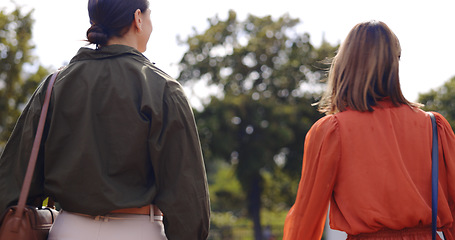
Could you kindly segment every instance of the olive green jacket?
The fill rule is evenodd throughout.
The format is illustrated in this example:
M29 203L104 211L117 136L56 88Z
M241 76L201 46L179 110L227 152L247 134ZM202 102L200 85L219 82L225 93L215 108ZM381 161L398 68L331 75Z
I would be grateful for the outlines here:
M39 156L30 192L30 198L52 196L65 211L94 215L103 215L112 210L156 204L164 214L165 231L168 239L206 239L208 234L210 210L206 174L193 113L180 84L155 66L139 52L133 48L121 45L111 45L97 50L82 48L66 67L60 72L54 86ZM17 201L27 166L49 77L38 88L25 108L0 158L0 211Z

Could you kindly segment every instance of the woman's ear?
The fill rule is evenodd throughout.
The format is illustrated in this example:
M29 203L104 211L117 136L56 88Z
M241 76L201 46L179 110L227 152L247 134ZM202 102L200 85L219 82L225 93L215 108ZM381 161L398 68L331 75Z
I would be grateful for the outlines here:
M137 9L134 14L134 20L133 25L137 31L141 32L142 30L142 24L143 20L142 19L142 15L143 15L140 9Z

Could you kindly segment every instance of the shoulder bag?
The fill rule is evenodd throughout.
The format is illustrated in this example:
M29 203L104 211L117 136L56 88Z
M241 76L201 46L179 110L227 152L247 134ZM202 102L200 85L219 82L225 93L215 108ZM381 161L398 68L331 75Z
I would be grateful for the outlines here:
M26 206L26 201L28 196L33 174L36 164L37 157L39 150L43 132L52 89L58 73L57 70L52 76L47 88L44 102L42 108L29 162L19 198L18 205L9 207L4 213L0 220L0 240L43 240L47 239L49 231L58 213L58 212L49 205L54 203L49 199L47 208L31 206Z

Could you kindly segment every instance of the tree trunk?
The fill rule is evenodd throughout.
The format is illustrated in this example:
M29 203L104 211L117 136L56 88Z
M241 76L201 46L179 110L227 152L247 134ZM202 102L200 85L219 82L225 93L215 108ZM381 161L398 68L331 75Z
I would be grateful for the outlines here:
M248 209L251 220L252 219L254 226L253 225L254 233L254 239L257 240L263 240L262 228L260 218L261 200L260 198L262 190L261 187L261 179L259 175L252 177L250 184L250 189L248 192Z

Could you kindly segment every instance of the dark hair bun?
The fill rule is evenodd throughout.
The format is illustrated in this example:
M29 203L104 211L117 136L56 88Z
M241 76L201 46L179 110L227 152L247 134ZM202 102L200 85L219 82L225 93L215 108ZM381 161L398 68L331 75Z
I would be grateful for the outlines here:
M96 44L97 48L106 45L110 37L115 36L121 37L126 33L134 20L134 13L138 8L144 13L148 8L149 4L148 0L89 0L88 5L88 9L91 26L87 31L87 41L92 44Z
M105 45L107 42L109 38L109 34L108 33L105 29L100 26L95 24L96 25L92 25L87 31L87 39L90 43L98 45Z

